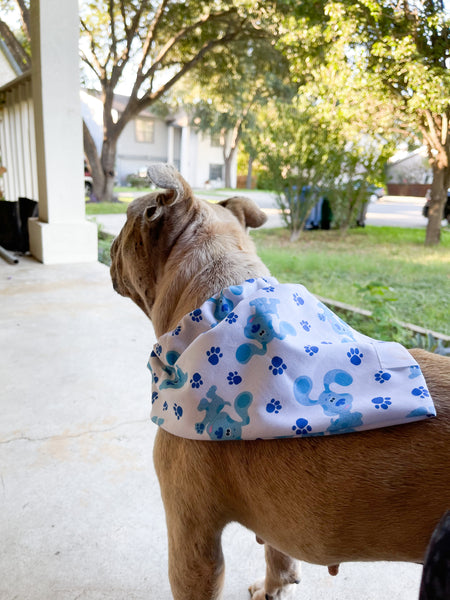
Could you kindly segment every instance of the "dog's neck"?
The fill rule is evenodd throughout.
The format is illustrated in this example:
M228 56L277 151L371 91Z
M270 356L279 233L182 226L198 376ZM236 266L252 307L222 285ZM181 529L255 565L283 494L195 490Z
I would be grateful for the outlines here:
M245 279L269 276L270 274L267 268L256 254L251 240L244 234L237 241L238 258L233 258L229 251L229 239L227 244L220 243L225 234L221 232L217 235L216 243L211 244L211 239L207 238L204 244L199 243L198 239L192 242L194 249L190 251L188 264L179 250L174 251L166 265L163 279L164 284L158 287L158 291L151 313L151 318L157 337L173 329L184 315L198 307L210 297L224 288L242 283ZM179 269L182 264L184 269Z

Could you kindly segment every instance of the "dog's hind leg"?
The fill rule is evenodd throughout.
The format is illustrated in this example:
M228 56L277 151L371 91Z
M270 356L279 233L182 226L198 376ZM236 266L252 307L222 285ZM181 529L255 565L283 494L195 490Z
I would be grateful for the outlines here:
M287 599L291 595L293 584L298 584L300 581L300 563L296 560L278 551L266 543L265 546L266 568L266 575L265 580L253 584L249 589L252 600L280 600Z

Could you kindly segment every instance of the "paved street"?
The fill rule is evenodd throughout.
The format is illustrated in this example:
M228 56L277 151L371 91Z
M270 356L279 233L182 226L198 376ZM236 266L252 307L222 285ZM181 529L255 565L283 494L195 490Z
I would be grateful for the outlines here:
M425 228L428 220L422 216L422 208L425 202L424 198L396 196L385 196L380 199L370 203L366 217L366 224L377 226L394 226L418 228ZM265 192L252 190L237 190L236 193L254 200L268 215L268 219L264 227L268 228L282 226L283 222L274 195ZM126 219L125 214L111 214L109 215L97 215L88 218L96 221L102 226L104 231L117 236ZM195 194L199 197L204 198L224 199L234 194L224 191L195 190ZM142 194L132 194L137 197Z

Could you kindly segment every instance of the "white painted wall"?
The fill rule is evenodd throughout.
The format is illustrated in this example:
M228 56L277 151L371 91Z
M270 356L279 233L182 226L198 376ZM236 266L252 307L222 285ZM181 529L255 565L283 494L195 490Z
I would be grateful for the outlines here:
M146 168L150 162L168 162L168 127L165 122L155 117L154 122L154 143L142 142L137 141L135 121L133 120L126 125L118 141L117 148L116 170L118 179L121 185L125 185L127 175L131 173L136 173L142 168Z

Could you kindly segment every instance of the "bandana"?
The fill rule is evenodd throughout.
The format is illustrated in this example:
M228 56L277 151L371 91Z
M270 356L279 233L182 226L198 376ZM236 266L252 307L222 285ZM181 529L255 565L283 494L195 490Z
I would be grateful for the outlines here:
M174 330L161 336L152 351L148 365L152 373L152 422L177 436L201 440L243 440L314 436L353 432L405 423L434 416L436 412L420 368L409 352L398 343L377 341L354 330L301 285L281 284L274 278L247 279L243 284L224 289L184 317Z

